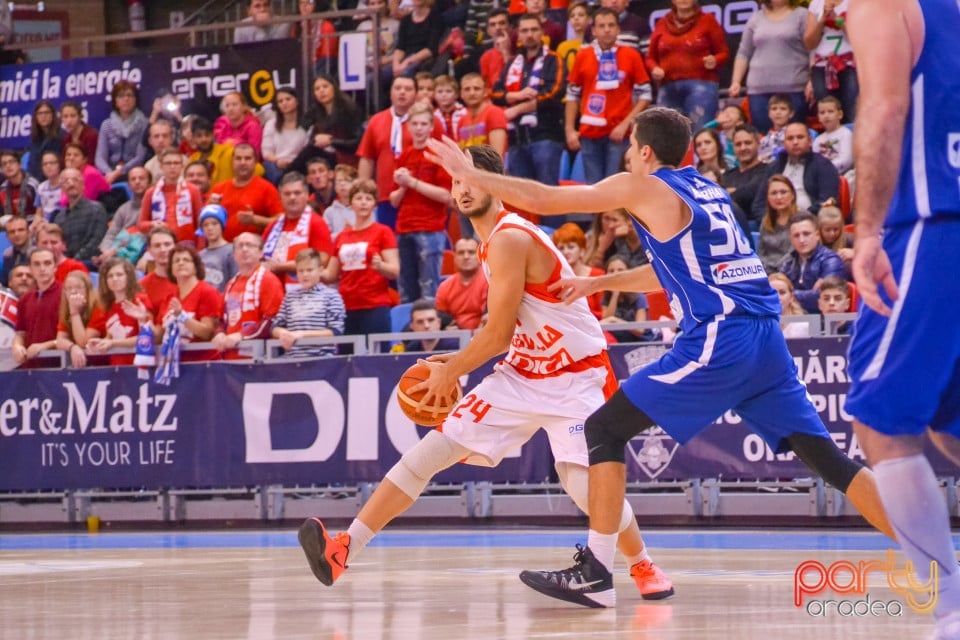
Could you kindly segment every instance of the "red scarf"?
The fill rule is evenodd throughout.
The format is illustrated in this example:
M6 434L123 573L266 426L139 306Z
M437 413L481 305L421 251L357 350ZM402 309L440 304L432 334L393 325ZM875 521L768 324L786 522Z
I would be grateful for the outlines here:
M702 10L699 6L695 6L693 14L686 18L680 18L677 13L675 8L672 8L664 17L665 22L667 29L671 35L677 36L682 35L692 30L695 25L702 15Z

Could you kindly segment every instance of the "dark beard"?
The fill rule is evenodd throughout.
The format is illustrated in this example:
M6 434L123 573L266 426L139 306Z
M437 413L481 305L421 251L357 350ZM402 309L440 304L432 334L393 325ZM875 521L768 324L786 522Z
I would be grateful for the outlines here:
M493 201L492 196L486 195L481 199L479 201L479 205L477 200L474 201L474 207L468 212L461 210L460 211L466 218L478 218L483 216L488 212L492 205Z

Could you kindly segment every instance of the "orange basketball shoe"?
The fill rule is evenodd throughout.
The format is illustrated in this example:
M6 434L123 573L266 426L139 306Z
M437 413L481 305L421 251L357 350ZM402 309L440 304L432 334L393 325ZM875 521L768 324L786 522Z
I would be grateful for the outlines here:
M660 600L672 596L675 592L673 584L667 576L650 560L644 560L630 567L630 575L634 580L644 600Z
M346 561L349 553L350 535L344 532L337 533L335 537L330 536L319 518L309 518L301 526L298 533L298 540L306 556L311 569L319 581L327 586L331 586L347 568Z

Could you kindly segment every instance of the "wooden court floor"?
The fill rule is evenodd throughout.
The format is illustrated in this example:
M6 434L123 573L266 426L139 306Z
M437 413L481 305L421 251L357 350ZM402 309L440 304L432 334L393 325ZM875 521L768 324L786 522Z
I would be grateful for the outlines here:
M521 584L516 575L521 568L560 568L570 565L574 544L584 533L575 529L472 530L390 529L358 557L334 588L321 586L306 567L293 531L68 535L0 535L0 638L76 640L187 639L449 640L615 638L642 640L734 639L741 640L923 639L932 632L931 620L904 607L903 616L843 616L832 610L823 618L794 606L794 572L799 562L812 559L823 563L883 559L887 542L879 534L780 530L725 531L677 530L651 532L646 539L656 561L675 581L677 596L655 604L642 601L624 567L618 566L616 609L591 610L545 598ZM871 601L897 599L882 576L871 575L867 584ZM860 599L832 594L820 597Z

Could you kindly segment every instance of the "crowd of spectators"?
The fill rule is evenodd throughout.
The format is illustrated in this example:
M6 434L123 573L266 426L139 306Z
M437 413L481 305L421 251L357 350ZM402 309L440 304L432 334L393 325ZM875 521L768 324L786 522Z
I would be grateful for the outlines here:
M112 87L110 116L97 127L85 122L78 103L36 103L28 148L0 151L0 201L8 247L3 255L0 282L21 299L12 355L22 364L44 349L62 348L76 367L98 361L114 347L132 345L142 326L150 325L158 342L176 325L185 341L212 342L213 349L191 353L191 358L241 357L244 340L276 337L291 356L327 355L338 348L297 345L298 340L330 335L390 332L392 306L413 304L410 327L478 328L483 320L487 291L469 221L451 208L449 175L423 157L427 139L447 135L464 146L487 143L505 155L508 173L556 185L564 177L562 159L582 155L583 179L591 184L622 169L633 116L655 102L685 111L696 127L690 158L699 172L730 191L735 216L781 295L785 313L822 311L824 282L850 279L849 208L838 205L853 183L850 129L856 96L854 62L842 38L846 1L815 0L808 11L787 0L767 0L750 21L739 49L732 57L719 24L693 0L677 0L650 33L621 0L603 0L598 7L575 1L564 10L533 0L503 8L472 1L466 9L425 0L404 4L373 0L366 5L382 14L381 31L369 54L380 58L388 101L368 118L328 72L316 71L309 105L290 87L277 87L272 105L254 111L240 92L223 96L217 121L165 109L157 99L146 116L136 85L122 80ZM647 255L626 211L608 211L584 226L560 217L541 221L575 274L588 276L643 265ZM235 33L236 42L309 36L319 59L337 55L325 44L338 31L322 19L306 34L272 22L269 1L250 0L248 22ZM597 317L609 325L648 319L645 295L612 294L589 300ZM475 38L438 67L446 32L467 29ZM719 73L734 58L729 101L720 99ZM650 340L655 332L617 332L617 340ZM748 104L733 100L746 82ZM304 16L317 9L313 1L300 2ZM823 47L826 37L842 39L830 52ZM818 120L803 117L811 104ZM442 273L445 253L453 263Z

